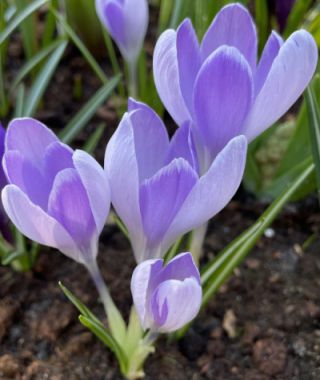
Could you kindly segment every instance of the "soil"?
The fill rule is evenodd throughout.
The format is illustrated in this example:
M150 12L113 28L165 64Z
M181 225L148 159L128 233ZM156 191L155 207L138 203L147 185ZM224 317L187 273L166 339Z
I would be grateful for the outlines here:
M319 207L314 197L310 197L302 202L288 205L248 257L195 321L185 337L178 342L169 342L164 336L158 341L156 352L148 358L145 366L146 380L196 380L200 379L233 380L316 380L320 378L320 244L319 239L307 247L303 244L314 234L319 237ZM60 280L103 320L104 314L95 289L85 269L54 250L42 248L39 259L31 273L17 273L7 267L0 267L0 379L33 380L117 380L122 378L113 354L79 323L77 312L64 296L58 286ZM58 132L101 85L74 48L69 47L44 97L43 106L36 116ZM129 284L135 264L129 243L115 225L108 224L101 237L100 245L99 264L116 303L127 317L131 303ZM241 190L230 204L211 222L205 243L203 261L207 261L255 220L266 206ZM118 124L118 119L114 106L117 99L113 97L97 113L95 117L73 143L72 147L81 147L89 135L103 119L108 124L94 156L102 163L106 143ZM20 40L13 40L10 45L7 83L11 81L23 60ZM83 92L80 97L73 95L74 83L81 78ZM104 68L108 74L108 62L104 62Z

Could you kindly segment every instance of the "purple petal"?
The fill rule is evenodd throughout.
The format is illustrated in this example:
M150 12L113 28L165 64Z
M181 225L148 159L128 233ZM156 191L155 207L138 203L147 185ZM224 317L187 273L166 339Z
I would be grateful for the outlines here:
M2 201L5 210L12 222L18 229L21 232L29 238L41 244L56 248L71 258L77 261L81 261L78 248L69 234L56 220L47 214L39 207L33 204L21 190L16 185L7 185L2 192Z
M216 49L223 45L231 46L237 48L244 56L253 70L256 66L257 48L257 40L256 29L251 16L247 9L238 3L225 6L217 15L206 33L203 39L201 47L202 58L204 60Z
M150 328L152 324L152 316L149 315L148 302L152 292L153 292L158 284L157 283L155 287L154 281L163 268L163 259L158 259L156 260L148 260L144 261L137 266L134 271L132 276L131 283L131 290L135 307L139 317L141 324L144 329Z
M307 31L301 30L292 34L282 46L272 64L271 68L262 88L256 99L252 108L247 118L245 125L244 133L250 142L275 122L292 106L302 93L310 81L315 71L318 58L318 53L317 46L312 36Z
M58 141L51 144L46 148L44 158L44 174L50 181L52 185L54 179L57 173L64 169L68 168L72 168L74 167L72 159L73 151L70 147Z
M194 278L188 278L183 281L173 280L169 280L161 283L151 298L151 308L155 323L153 328L160 332L172 332L182 327L193 319L199 312L201 304L202 292L201 287Z
M135 151L138 167L140 183L147 178L151 177L157 171L162 167L169 147L169 140L167 131L162 121L156 113L151 108L146 105L130 113L130 118L134 135Z
M177 214L170 227L162 244L164 250L169 248L179 237L188 232L199 227L205 223L226 206L233 196L240 185L245 167L247 142L244 136L239 136L230 141L224 149L219 153L206 174L201 177L189 194L180 210Z
M252 99L252 76L250 68L246 61L236 48L224 46L215 51L204 63L198 75L194 92L194 105L196 122L196 126L203 142L208 148L213 159L216 155L227 143L233 137L241 134L244 120L250 108Z
M33 163L29 161L18 151L8 151L4 156L3 164L9 183L17 186L28 196L32 203L39 206L44 210L47 210L47 204L51 186L47 179Z
M163 168L154 176L143 183L140 188L140 206L143 225L145 235L148 241L149 255L151 251L153 257L166 253L162 251L158 252L152 252L153 247L157 249L176 214L178 213L186 198L197 181L198 177L196 173L184 159L180 158L173 161L167 166Z
M47 146L54 142L59 141L52 131L43 124L36 120L31 118L18 118L20 119L15 119L9 124L6 136L5 146L7 151L12 150L16 150L20 152L22 156L33 163L36 167L41 167Z
M182 281L190 277L194 278L200 285L200 274L198 269L195 264L192 256L190 252L186 252L178 255L171 260L164 268L161 274L161 281L172 280L177 280Z
M84 255L84 260L92 258L92 254L96 256L97 252L92 252L92 242L97 232L95 224L87 195L77 171L74 169L65 169L56 176L49 199L48 206L48 214L58 221L68 232Z
M279 50L283 43L283 39L275 32L273 30L269 37L264 49L256 71L254 77L255 96L257 96L261 89L266 79L271 67L273 62L279 51Z
M139 179L138 166L136 157L134 135L129 113L127 112L123 117L119 126L109 141L106 149L104 166L109 182L111 190L111 201L117 213L126 226L129 232L132 245L136 256L141 253L141 237L142 225L140 213L139 198Z
M195 80L202 63L201 58L199 44L198 40L191 22L188 18L178 27L176 44L177 46L177 53L181 90L185 103L189 110L190 114L193 114L193 106L192 97Z
M1 123L0 124L0 163L1 163L3 158L5 145L5 138L6 132ZM2 189L7 183L7 179L3 169L2 164L0 167L0 189Z
M176 44L176 32L173 30L167 30L160 36L156 44L153 60L153 68L155 84L159 95L164 105L172 117L179 126L184 122L190 119L190 115L184 101L181 91L179 77L178 62Z
M101 167L90 155L83 151L77 150L73 156L73 161L87 195L98 233L100 234L105 224L110 208L110 187L105 173Z
M173 159L178 158L184 158L197 173L199 172L199 166L198 162L196 149L192 133L191 127L189 122L187 122L177 129L170 142L170 144L166 159L164 160L165 164L169 164Z

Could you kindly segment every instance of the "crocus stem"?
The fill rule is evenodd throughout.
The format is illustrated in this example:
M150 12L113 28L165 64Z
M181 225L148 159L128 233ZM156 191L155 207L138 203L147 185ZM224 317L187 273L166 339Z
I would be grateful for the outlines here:
M143 345L147 346L151 346L155 342L159 335L160 334L151 330L145 335L145 337L143 339Z
M133 61L128 61L128 88L129 96L130 96L136 99L138 96L138 91L137 70L137 66L136 61L132 60Z
M107 287L105 283L99 268L96 261L94 260L85 264L95 284L101 300L104 306L111 332L114 337L118 342L121 346L123 344L126 334L126 325L118 309L114 303Z
M207 231L208 223L206 223L201 226L192 232L192 234L190 246L190 251L196 263L198 264L201 256L202 254L202 250L205 237Z

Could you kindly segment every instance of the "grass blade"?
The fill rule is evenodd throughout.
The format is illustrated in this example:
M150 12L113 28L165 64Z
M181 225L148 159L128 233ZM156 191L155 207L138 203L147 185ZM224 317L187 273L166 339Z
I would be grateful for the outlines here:
M97 146L101 138L106 127L106 124L102 122L90 136L87 141L83 147L83 148L87 153L92 154Z
M307 107L309 119L309 129L311 140L312 153L316 171L316 175L318 192L319 201L320 203L320 118L319 107L311 84L306 91L305 96ZM319 80L319 76L317 79Z
M42 69L37 76L32 86L27 98L24 109L23 116L32 116L34 113L50 80L55 71L56 68L63 55L64 52L67 45L67 41L64 41L50 56L45 64Z
M63 130L60 135L60 137L65 143L69 144L82 129L86 124L92 117L96 112L96 111L102 104L111 94L118 83L121 76L117 76L108 81L108 83L101 87L96 93L78 113L77 113Z
M47 0L37 0L32 2L15 16L8 25L0 34L0 45L4 42L17 27L28 17L35 11L49 1Z

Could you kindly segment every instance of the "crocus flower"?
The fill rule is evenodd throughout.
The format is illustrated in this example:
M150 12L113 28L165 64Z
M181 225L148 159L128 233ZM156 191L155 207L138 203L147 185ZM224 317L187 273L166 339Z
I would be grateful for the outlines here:
M153 62L155 83L161 100L179 127L187 121L191 122L202 167L206 168L211 161L230 139L238 135L245 135L250 142L280 118L294 103L303 92L315 72L318 56L317 46L312 36L306 30L300 30L294 33L284 42L278 34L272 32L263 51L260 61L257 64L257 39L256 28L248 11L241 4L232 4L224 7L216 16L200 44L190 21L186 19L177 30L167 30L160 37L156 45Z
M191 254L187 252L178 255L165 266L163 266L163 259L149 260L145 261L138 265L134 271L131 282L131 289L135 307L139 317L141 324L144 329L150 329L155 332L168 333L176 330L182 327L189 322L198 314L201 303L202 292L199 272L193 261Z
M124 58L129 62L135 62L141 50L146 33L148 24L148 5L147 0L96 0L96 7L97 13L102 23L106 28L118 46Z
M2 191L2 200L4 208L10 219L21 232L29 238L39 243L56 248L71 258L88 266L96 259L98 238L107 217L110 205L109 186L104 171L94 159L86 153L80 150L74 151L59 140L54 133L39 121L29 118L14 119L8 126L5 141L5 151L3 161L3 167L9 183Z
M111 189L111 199L117 213L127 227L137 262L152 258L162 258L170 246L183 234L202 225L222 209L230 200L240 184L244 169L247 143L245 136L239 136L231 140L217 156L205 174L199 177L197 154L188 122L179 128L171 141L161 120L152 109L146 105L130 100L129 105L129 112L124 115L118 128L107 145L105 159L105 169L108 176Z

